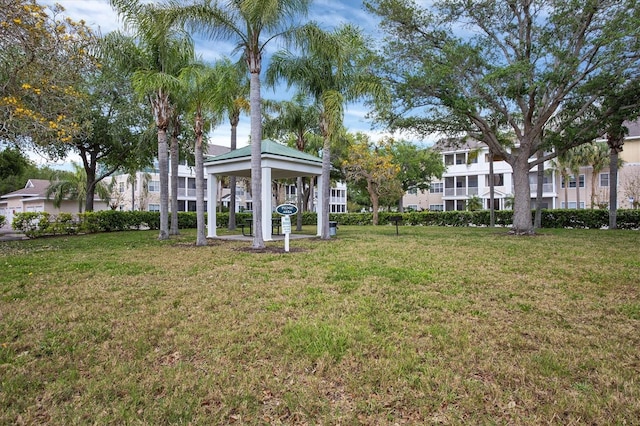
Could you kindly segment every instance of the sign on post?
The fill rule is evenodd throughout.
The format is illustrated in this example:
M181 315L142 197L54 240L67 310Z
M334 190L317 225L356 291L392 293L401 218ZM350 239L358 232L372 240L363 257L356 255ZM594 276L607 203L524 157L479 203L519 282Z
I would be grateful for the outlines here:
M291 204L281 204L276 207L276 212L284 217L281 218L281 223L282 231L285 236L285 252L289 252L289 241L291 230L291 221L290 216L296 214L298 210L296 206Z
M276 212L281 215L285 216L289 215L293 215L297 213L298 211L297 207L295 205L289 204L281 204L276 207Z

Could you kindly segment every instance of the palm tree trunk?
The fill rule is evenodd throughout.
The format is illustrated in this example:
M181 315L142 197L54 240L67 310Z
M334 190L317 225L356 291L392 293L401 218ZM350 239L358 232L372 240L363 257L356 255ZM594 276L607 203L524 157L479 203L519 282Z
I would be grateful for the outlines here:
M563 177L564 181L564 187L565 205L565 209L568 209L568 196L569 178L569 174L568 174L565 169L565 173Z
M137 172L133 172L133 177L131 181L131 211L135 211L135 190L136 180L135 173Z
M160 191L160 209L159 240L165 240L169 238L169 219L168 212L169 208L168 155L167 130L169 123L171 110L168 96L163 90L159 90L152 100L152 107L158 131L157 135L158 145L158 160Z
M204 178L204 171L203 162L204 162L202 138L202 121L201 116L196 118L196 133L195 156L196 186L196 207L197 229L196 246L206 246L207 242L205 234L204 195L205 191ZM209 202L213 202L213 200L209 200Z
M260 52L253 52L256 57L252 57L252 52L248 52L249 59L250 79L250 99L251 153L251 187L253 206L253 231L254 235L252 248L257 249L262 249L265 247L262 229L262 179L261 156L261 122L262 118L261 113L260 72Z
M595 170L593 170L591 178L591 193L590 208L593 209L595 208L595 196L596 178L596 174Z
M171 212L170 231L170 235L179 235L178 218L178 179L179 157L177 126L178 125L174 124L174 129L171 140L170 151L171 183Z
M229 179L230 191L229 218L228 227L229 230L236 230L236 205L237 201L236 184L236 177L231 175ZM239 119L234 116L231 120L231 133L230 148L232 151L237 149L237 126Z
M164 129L158 129L158 154L159 170L160 192L160 225L159 240L165 240L169 238L169 218L168 214L169 200L168 192L169 188L168 179L168 169L167 136L166 128Z
M330 239L329 227L330 195L330 141L328 136L325 136L324 139L322 161L322 167L321 182L322 194L317 195L322 198L322 207L321 212L319 212L318 218L321 222L321 239L327 240Z

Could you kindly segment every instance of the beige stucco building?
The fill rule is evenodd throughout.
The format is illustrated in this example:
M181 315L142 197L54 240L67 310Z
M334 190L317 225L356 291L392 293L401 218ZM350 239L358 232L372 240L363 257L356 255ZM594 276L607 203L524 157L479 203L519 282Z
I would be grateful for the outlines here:
M80 209L78 200L63 200L59 208L55 207L52 199L47 199L46 193L50 182L47 180L33 179L29 179L24 188L4 195L0 196L0 215L5 216L6 220L6 227L10 227L15 214L26 212L47 212L52 214L56 214L61 212L72 213L78 213ZM96 198L94 202L94 211L109 209L107 203Z

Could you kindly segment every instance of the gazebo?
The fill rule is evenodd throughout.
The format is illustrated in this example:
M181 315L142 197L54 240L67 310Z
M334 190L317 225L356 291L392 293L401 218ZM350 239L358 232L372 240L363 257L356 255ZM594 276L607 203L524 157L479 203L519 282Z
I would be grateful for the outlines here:
M296 178L303 176L318 176L322 174L322 162L321 158L296 150L270 140L263 140L261 144L261 163L263 188L262 193L262 234L265 241L272 241L272 213L275 209L272 204L271 180L276 179ZM208 223L207 221L208 230L207 237L216 238L216 215L218 176L228 176L251 177L251 145L212 158L205 161L204 168L207 179L207 195L209 201L207 205ZM322 211L322 197L318 197L317 211ZM318 219L317 230L317 236L321 235L322 224ZM322 194L321 179L318 179L318 193Z

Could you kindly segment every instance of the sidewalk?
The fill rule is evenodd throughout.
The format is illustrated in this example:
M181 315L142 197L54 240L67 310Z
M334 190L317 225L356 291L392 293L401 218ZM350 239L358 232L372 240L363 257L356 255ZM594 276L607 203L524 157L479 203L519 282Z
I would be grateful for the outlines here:
M0 228L0 241L11 241L28 239L25 235L5 226L5 227Z

